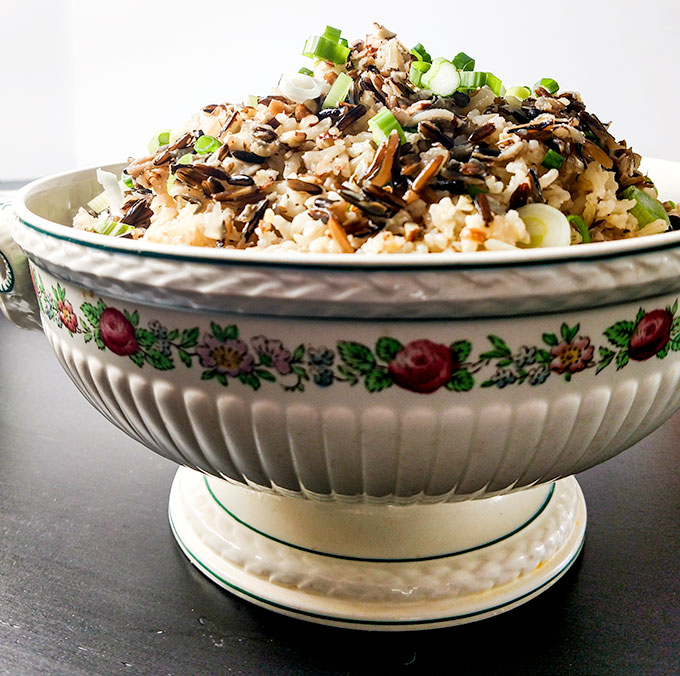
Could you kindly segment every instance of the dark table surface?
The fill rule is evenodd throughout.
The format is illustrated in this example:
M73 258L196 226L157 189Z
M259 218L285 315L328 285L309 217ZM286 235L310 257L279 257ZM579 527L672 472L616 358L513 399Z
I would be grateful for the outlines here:
M66 676L110 674L190 675L245 674L506 674L605 674L646 676L680 674L680 450L680 414L631 450L579 476L589 509L586 543L580 559L561 581L533 601L502 616L474 624L433 631L385 634L327 628L276 615L233 597L199 574L180 552L167 525L167 497L176 466L133 442L93 410L62 372L43 335L16 329L0 316L0 674Z

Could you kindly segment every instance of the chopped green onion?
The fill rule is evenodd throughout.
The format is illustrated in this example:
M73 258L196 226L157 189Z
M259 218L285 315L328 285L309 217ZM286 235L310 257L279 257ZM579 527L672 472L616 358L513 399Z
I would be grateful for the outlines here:
M255 108L257 107L259 103L259 99L257 96L253 95L249 95L246 97L245 104L246 106Z
M148 143L148 149L150 153L156 153L159 148L168 144L169 142L171 130L167 129L162 129L157 132Z
M194 154L192 153L186 153L179 158L176 163L179 164L183 165L187 165L191 164Z
M121 223L113 220L107 219L105 222L97 222L94 228L94 231L100 234L112 236L120 236L135 229L135 226Z
M450 96L457 90L460 84L460 76L457 70L451 62L442 58L438 58L433 61L432 66L423 76L421 79L422 86L432 91L435 95L444 96Z
M104 191L95 197L86 204L91 210L97 214L101 213L109 207L109 202L106 196L106 192Z
M322 105L322 109L331 108L336 108L346 97L353 82L352 78L345 73L340 73L331 87Z
M584 220L578 215L573 214L566 217L568 222L576 228L581 235L582 243L586 244L591 242L591 236L588 228Z
M542 161L542 165L548 169L560 169L566 158L559 153L549 148Z
M534 84L534 90L539 86L544 88L551 94L555 94L559 90L559 86L556 80L549 78L543 78Z
M497 77L491 73L486 73L486 84L493 92L497 96L503 96L505 93L501 80Z
M123 172L121 176L121 182L128 188L132 189L134 186L134 182L132 177Z
M330 26L326 26L323 36L324 37L336 43L338 43L340 39L341 35L341 30Z
M430 63L432 62L432 58L421 43L419 43L411 49L410 52L413 55L420 61Z
M470 184L466 186L468 194L473 197L479 194L485 194L489 192L488 188L484 186L479 186Z
M663 205L656 199L643 190L634 186L628 186L620 195L625 199L635 200L636 204L628 211L637 219L640 228L660 218L670 225L670 220Z
M463 52L459 52L452 60L453 65L458 69L464 71L473 71L475 64L475 59L474 59Z
M321 36L311 36L307 39L302 52L304 56L314 59L320 59L326 61L330 61L337 64L345 64L350 51L349 47L338 43Z
M489 87L496 96L503 96L505 93L501 80L490 72L476 71L460 71L460 81L459 90L474 90L485 85Z
M280 93L295 103L303 103L308 100L316 98L321 95L323 82L309 75L298 73L283 73L280 79L278 86Z
M409 78L412 83L417 87L422 87L422 78L425 73L431 68L431 64L429 62L421 61L415 61L411 63L409 74Z
M349 44L347 39L341 37L338 42L339 42L339 44L347 48L349 48Z
M516 210L524 223L530 238L530 244L519 244L524 248L559 246L568 246L571 242L571 231L570 224L565 215L557 209L546 204L538 203L530 203Z
M402 128L388 107L383 107L379 112L368 121L368 126L372 133L376 145L380 145L389 138L391 132L396 129L402 144L407 142Z
M314 75L313 71L305 67L303 67L298 70L298 73L310 76L312 76Z
M648 188L654 190L654 194L658 199L658 190L656 186L652 180L649 176L645 176L644 188Z
M486 85L488 73L480 71L464 71L459 73L460 81L459 89L466 90L473 90Z
M202 135L196 142L193 147L195 152L198 154L211 154L221 147L223 144L219 140L212 136L208 135Z
M531 95L531 89L525 86L515 86L509 88L506 92L506 97L511 96L523 101Z

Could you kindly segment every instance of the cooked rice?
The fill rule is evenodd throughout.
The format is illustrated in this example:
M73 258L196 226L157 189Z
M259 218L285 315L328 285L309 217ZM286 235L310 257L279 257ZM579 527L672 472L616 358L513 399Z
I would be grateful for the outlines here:
M125 236L163 243L269 251L387 253L432 253L512 250L529 242L529 235L517 210L522 204L542 201L564 213L582 216L594 242L662 233L669 225L661 218L641 228L630 210L636 202L618 197L625 186L634 185L656 195L652 182L638 171L640 157L614 139L596 117L586 112L579 95L570 91L552 95L541 87L526 101L498 97L487 87L445 99L411 86L407 76L413 57L391 32L377 25L371 35L353 45L345 67L320 61L313 74L326 83L320 97L300 104L285 98L277 88L254 107L228 104L206 106L181 127L172 131L169 144L128 164L127 172L135 186L125 192L122 216L105 211L97 216L80 208L73 226L89 230L112 218L137 227ZM390 176L375 183L375 171L367 175L379 151L367 122L386 104L405 130L407 143L398 148ZM320 109L325 95L338 72L347 72L353 81L348 101L330 112ZM186 166L178 163L203 133L217 138L223 145L210 155L194 155ZM560 169L543 167L542 162L550 147L566 158ZM414 179L429 166L438 168L421 187ZM352 110L357 119L346 126L339 121ZM581 234L574 228L571 243L581 243ZM134 218L130 206L143 199ZM432 133L443 134L445 143L433 140Z

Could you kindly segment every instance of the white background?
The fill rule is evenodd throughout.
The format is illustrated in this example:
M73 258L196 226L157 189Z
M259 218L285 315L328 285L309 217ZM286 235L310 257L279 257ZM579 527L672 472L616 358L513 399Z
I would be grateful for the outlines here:
M388 3L245 0L166 0L162 2L118 0L0 0L0 181L27 179L57 171L121 160L144 153L148 138L159 128L176 126L202 105L224 101L242 101L247 94L265 95L275 85L281 72L307 65L300 52L306 36L322 31L327 23L341 28L350 41L365 34L375 19L395 31L408 47L422 41L433 56L452 56L462 50L476 58L478 69L494 71L507 85L532 84L541 76L555 77L563 88L580 91L590 111L612 124L612 132L642 154L674 160L680 153L680 91L678 71L680 60L680 2L669 0L604 2L577 0L566 2L493 0L433 2L392 0Z

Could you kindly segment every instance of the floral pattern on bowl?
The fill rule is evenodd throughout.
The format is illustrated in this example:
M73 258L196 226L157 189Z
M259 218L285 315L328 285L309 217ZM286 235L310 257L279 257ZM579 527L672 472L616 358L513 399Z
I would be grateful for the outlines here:
M285 391L304 391L307 383L324 389L336 383L362 384L368 392L380 392L394 386L416 393L429 394L443 388L452 392L467 392L476 387L501 389L513 385L541 385L550 378L560 376L568 383L577 374L593 369L596 375L614 363L618 371L633 361L644 361L653 357L663 359L672 351L680 351L680 321L677 298L671 307L639 310L635 318L618 320L602 332L606 341L598 343L577 324L562 322L559 331L546 331L535 344L512 347L499 335L488 335L490 346L473 359L474 347L469 339L459 339L447 344L422 338L403 343L393 336L380 336L373 346L338 338L333 348L311 344L285 345L281 339L263 335L243 336L236 324L220 325L212 321L209 327L171 328L149 318L143 326L139 310L113 307L100 298L93 302L82 302L78 313L66 296L66 290L58 283L47 291L39 272L31 270L42 315L75 338L80 335L85 343L94 342L98 349L129 359L140 368L146 366L163 371L176 369L178 362L188 368L199 366L201 380L214 380L225 387L236 381L257 391L264 383L278 383Z

